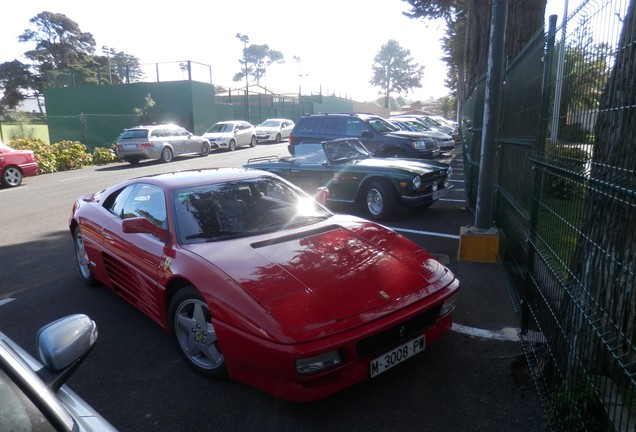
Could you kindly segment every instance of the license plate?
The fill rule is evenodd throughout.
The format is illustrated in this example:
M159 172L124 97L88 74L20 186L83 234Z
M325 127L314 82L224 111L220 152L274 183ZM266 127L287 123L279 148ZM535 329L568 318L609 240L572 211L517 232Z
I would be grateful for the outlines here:
M128 150L132 150L137 149L137 144L125 144L124 147L124 149Z
M432 199L435 200L445 196L448 192L448 189L441 189L443 190L438 190L433 193L433 195Z
M375 359L370 362L370 374L371 378L375 377L409 358L425 349L425 335L420 336L420 337L413 339Z

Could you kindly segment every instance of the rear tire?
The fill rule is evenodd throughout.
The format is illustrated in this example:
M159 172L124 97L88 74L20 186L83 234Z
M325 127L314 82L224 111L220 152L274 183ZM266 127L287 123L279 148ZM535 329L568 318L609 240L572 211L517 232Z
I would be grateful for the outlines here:
M73 234L75 251L76 260L80 274L86 285L93 286L97 283L93 273L88 255L85 248L83 236L78 225L75 229Z
M160 161L164 163L168 163L172 161L173 159L173 154L172 150L168 147L166 147L161 151L160 160Z
M23 177L22 171L18 167L14 166L9 166L3 171L2 176L1 182L3 186L8 187L17 187L22 183Z

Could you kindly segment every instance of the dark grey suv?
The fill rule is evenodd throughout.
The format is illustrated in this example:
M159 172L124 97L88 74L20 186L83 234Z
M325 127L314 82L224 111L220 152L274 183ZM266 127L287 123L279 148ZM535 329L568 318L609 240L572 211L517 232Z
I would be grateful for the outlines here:
M434 139L425 137L419 134L401 131L381 117L372 114L358 113L323 113L302 116L295 125L289 138L288 149L291 155L295 154L294 146L301 142L318 142L341 138L358 138L375 157L389 157L430 159L440 155L440 148Z

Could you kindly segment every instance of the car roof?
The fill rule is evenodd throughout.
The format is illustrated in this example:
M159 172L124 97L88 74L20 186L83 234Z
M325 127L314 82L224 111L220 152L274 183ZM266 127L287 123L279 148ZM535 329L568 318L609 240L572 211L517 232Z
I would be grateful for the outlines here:
M159 186L166 190L171 190L211 183L220 183L235 180L251 179L257 177L273 177L273 174L240 168L208 168L204 169L196 169L170 172L138 177L131 180L125 183L144 182Z

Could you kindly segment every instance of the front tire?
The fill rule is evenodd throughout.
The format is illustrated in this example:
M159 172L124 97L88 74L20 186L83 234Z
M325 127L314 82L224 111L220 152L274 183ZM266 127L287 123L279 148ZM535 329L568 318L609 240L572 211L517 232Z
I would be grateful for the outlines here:
M91 264L87 254L82 233L80 228L76 227L73 234L76 260L80 274L86 285L93 286L96 284L96 280L92 271Z
M2 178L1 181L3 186L8 187L15 187L19 186L22 182L23 178L23 174L19 168L14 166L11 166L6 168L2 174Z
M236 148L236 144L235 140L231 139L228 145L228 150L230 151L234 151Z
M210 145L208 142L203 142L202 145L200 155L201 157L205 157L209 155L211 150Z
M199 373L208 377L227 377L227 370L224 357L219 346L216 333L211 320L211 314L207 305L194 287L187 286L176 293L170 304L170 318L172 331L176 345L181 355L189 366Z
M256 136L252 136L249 146L251 147L255 147L257 142Z
M275 139L275 143L280 143L282 140L280 132L279 134L277 134Z
M173 159L173 154L172 150L168 147L166 147L161 151L160 160L160 161L164 163L168 163L172 161Z
M363 198L366 212L372 219L379 220L385 220L390 218L394 213L397 201L396 194L387 184L375 181L375 182L370 183L366 190Z

